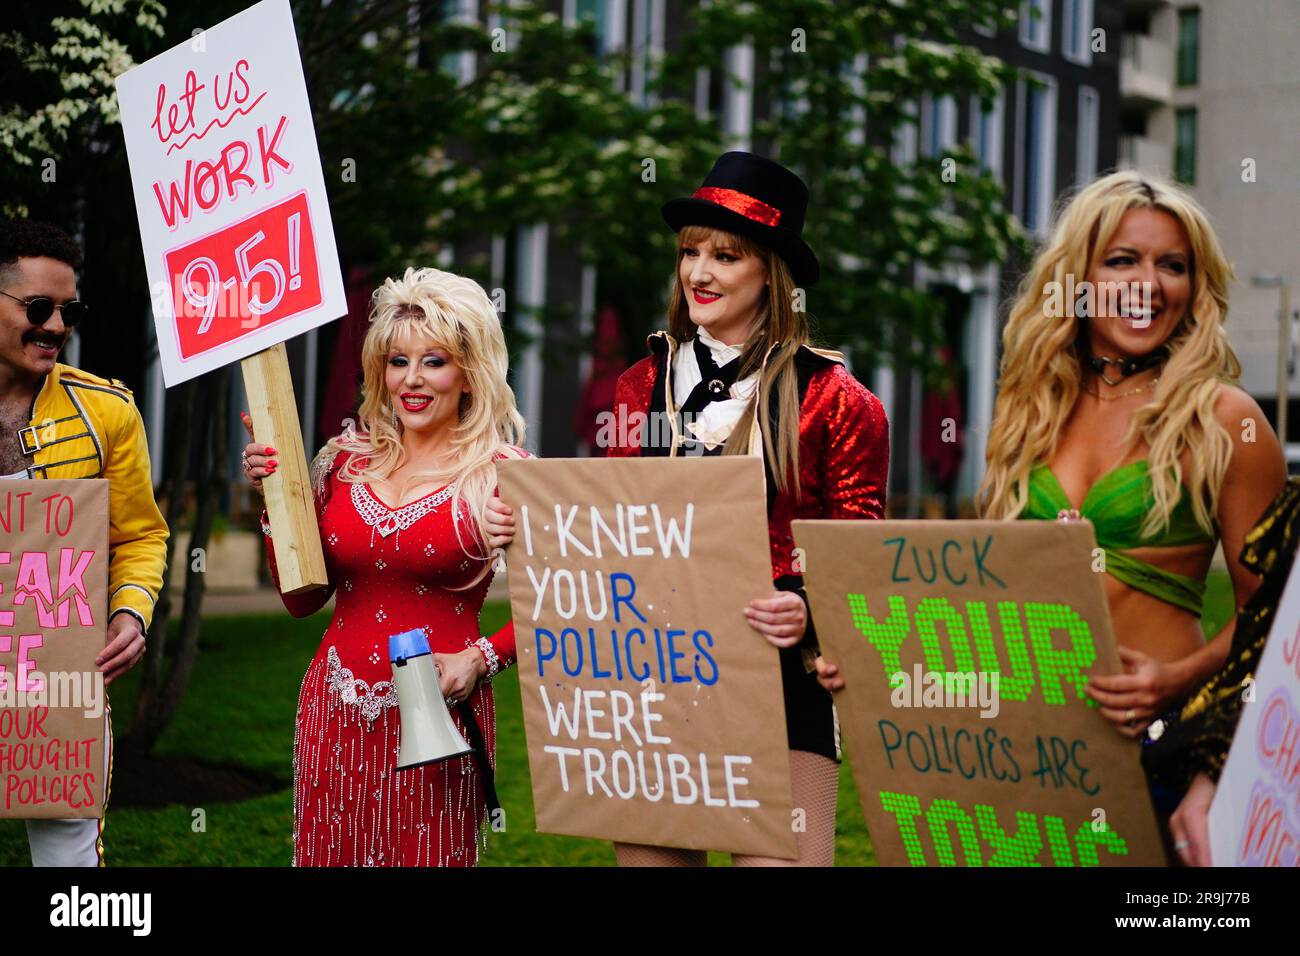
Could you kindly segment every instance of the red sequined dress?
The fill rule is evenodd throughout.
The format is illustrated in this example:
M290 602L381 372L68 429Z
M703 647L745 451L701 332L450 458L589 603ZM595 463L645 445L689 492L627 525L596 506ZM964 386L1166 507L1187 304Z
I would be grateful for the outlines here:
M295 618L316 612L336 593L335 613L302 682L298 706L294 746L294 864L298 866L474 866L484 825L485 803L481 776L472 754L398 772L400 721L388 652L389 635L423 627L434 653L455 653L477 645L488 665L488 675L479 681L468 699L494 763L495 715L490 676L516 660L512 625L489 637L481 637L478 620L492 572L467 591L450 590L472 580L484 563L465 555L452 524L450 487L392 510L365 484L349 484L337 478L346 453L314 466L317 510L329 581L327 589L282 598ZM266 537L273 575L278 574L270 535ZM461 707L452 716L468 740ZM461 534L470 542L470 529L462 525Z

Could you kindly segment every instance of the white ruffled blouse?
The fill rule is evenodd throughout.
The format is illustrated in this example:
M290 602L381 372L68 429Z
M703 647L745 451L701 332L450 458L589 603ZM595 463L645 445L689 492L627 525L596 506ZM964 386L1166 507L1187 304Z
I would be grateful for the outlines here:
M687 425L688 430L710 450L726 441L754 397L757 389L758 372L734 383L729 390L730 398L713 401ZM702 376L692 342L685 342L676 350L673 367L673 389L675 402L680 407L701 380ZM702 327L697 327L696 333L703 344L707 346L716 365L722 367L740 355L743 349L742 345L726 345L712 336Z

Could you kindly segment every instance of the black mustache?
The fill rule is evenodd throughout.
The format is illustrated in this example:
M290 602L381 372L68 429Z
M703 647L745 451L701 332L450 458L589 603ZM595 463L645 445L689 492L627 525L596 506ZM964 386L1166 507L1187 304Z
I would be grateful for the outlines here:
M67 335L55 335L47 333L43 333L39 330L31 330L23 334L21 338L23 343L26 344L36 341L38 337L52 340L56 342L58 348L62 348L66 341Z

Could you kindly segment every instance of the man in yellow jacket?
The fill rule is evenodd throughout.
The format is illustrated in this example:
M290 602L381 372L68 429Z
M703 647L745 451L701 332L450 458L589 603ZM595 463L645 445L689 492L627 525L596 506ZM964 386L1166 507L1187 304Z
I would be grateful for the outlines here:
M101 378L55 361L75 324L89 312L77 299L76 271L80 266L80 253L74 241L52 226L24 220L0 221L0 478L106 478L109 483L109 617L105 645L97 660L106 685L140 661L165 565L168 529L154 499L148 450L142 421L129 390L120 381ZM29 843L35 866L102 866L102 818L98 820L27 820ZM111 753L111 727L105 760Z

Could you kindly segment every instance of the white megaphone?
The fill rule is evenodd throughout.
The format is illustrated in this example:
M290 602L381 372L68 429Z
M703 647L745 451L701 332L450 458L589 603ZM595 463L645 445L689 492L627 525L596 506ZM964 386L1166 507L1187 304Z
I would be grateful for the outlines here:
M389 636L389 651L400 714L400 745L397 769L402 770L466 754L472 750L455 725L441 691L439 672L431 653L426 634L422 628Z

